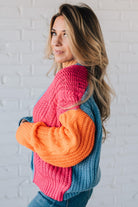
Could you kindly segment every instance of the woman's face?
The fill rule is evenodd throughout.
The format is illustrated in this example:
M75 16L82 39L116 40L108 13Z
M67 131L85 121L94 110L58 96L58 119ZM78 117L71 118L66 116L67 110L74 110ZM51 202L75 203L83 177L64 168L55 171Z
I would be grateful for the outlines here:
M63 16L60 16L55 19L52 29L51 34L52 38L51 41L51 45L52 49L55 59L55 61L58 63L63 63L67 61L69 61L73 59L73 56L70 50L69 43L68 35L66 29L64 18Z

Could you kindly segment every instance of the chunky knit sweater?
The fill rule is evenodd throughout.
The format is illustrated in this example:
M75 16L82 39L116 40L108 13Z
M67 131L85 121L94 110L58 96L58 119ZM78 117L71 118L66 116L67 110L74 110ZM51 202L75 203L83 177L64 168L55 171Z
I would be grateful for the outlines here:
M99 164L102 135L102 127L100 113L92 95L88 101L78 106L74 105L79 101L84 99L87 94L88 82L88 75L87 68L78 64L61 69L58 73L57 73L52 83L47 90L38 101L34 107L33 112L33 117L28 117L24 118L29 122L22 123L18 128L16 134L17 141L33 151L33 156L32 165L34 174L33 181L45 195L59 201L66 200L82 192L93 188L100 181L100 173Z

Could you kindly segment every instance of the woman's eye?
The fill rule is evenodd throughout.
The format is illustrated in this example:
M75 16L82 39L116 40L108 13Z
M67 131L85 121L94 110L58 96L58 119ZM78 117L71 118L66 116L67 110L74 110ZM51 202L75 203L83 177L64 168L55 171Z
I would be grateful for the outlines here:
M67 33L62 34L65 36L67 36Z
M55 36L56 34L56 32L51 32L51 36Z

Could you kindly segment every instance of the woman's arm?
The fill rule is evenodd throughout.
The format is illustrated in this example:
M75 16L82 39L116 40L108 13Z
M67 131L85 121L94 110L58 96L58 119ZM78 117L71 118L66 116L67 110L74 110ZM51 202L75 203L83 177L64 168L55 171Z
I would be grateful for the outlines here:
M95 131L95 125L92 119L84 112L80 109L75 110L71 110L67 111L60 115L59 119L62 125L61 127L47 127L43 122L31 123L25 122L17 129L16 136L18 142L23 145L37 153L41 158L43 160L55 166L62 167L69 167L73 166L77 164L86 158L91 152L94 145Z

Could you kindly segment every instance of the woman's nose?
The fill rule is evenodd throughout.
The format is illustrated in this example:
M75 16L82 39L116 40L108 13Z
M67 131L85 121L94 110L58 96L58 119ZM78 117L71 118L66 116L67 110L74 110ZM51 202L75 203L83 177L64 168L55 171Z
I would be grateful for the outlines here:
M54 39L54 45L57 46L62 45L62 38L60 36L56 36Z

